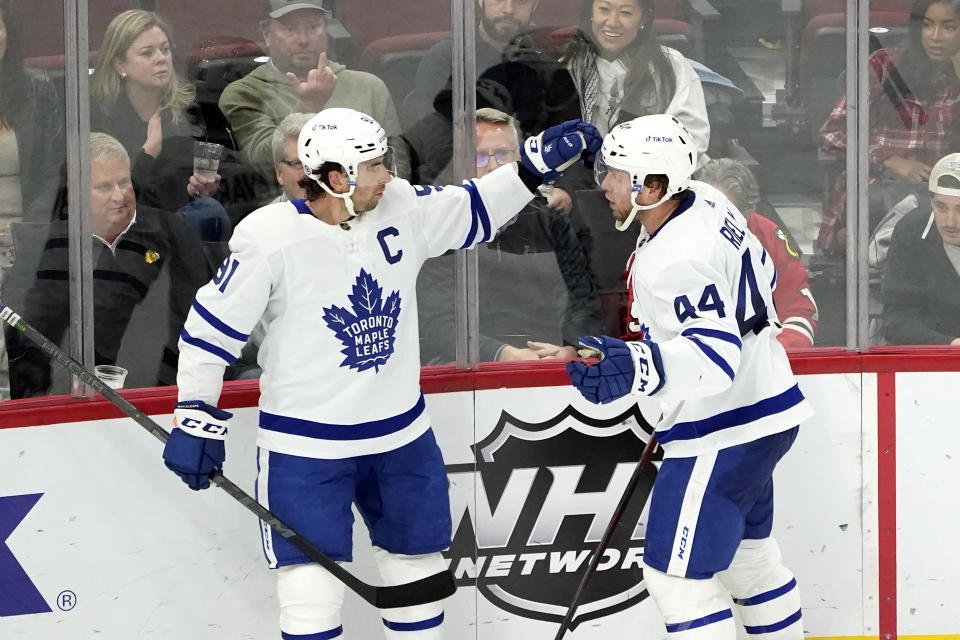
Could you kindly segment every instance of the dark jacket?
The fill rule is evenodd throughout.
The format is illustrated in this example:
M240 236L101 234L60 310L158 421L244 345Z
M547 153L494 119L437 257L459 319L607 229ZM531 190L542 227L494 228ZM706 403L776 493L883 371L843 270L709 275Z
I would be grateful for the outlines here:
M157 370L156 383L162 385L175 384L179 334L198 288L207 282L212 275L199 240L179 214L138 206L134 225L118 240L114 253L98 239L93 240L93 259L94 351L96 364L115 364L135 308L144 300L165 269L169 277L169 300L162 302L164 309L150 318L150 332L164 336L162 353L143 353L142 358L154 361ZM68 237L67 220L54 224L41 254L37 270L32 273L14 271L11 277L31 279L21 313L21 317L54 342L62 342L70 320ZM18 332L8 330L6 335L10 364L11 393L14 398L47 393L50 382L50 362L46 355Z
M136 112L124 94L110 110L92 100L91 105L91 130L109 134L122 144L131 158L131 175L139 204L173 212L178 211L191 201L186 187L193 172L194 140L204 140L205 128L199 116L199 107L192 105L181 120L175 124L168 109L161 114L163 137L161 154L156 159L145 152L142 148L147 136L147 125ZM225 208L233 224L269 200L264 179L235 151L225 148L218 171L222 177L220 189L214 196Z
M930 221L931 211L929 207L922 207L905 216L895 227L885 263L883 278L883 318L886 339L890 344L901 345L908 344L945 345L960 336L960 277L945 253L942 239L935 224ZM929 231L923 236L929 222Z
M37 73L27 72L28 97L22 110L8 118L11 128L16 132L19 152L22 197L25 221L46 222L53 218L54 203L60 180L60 169L65 162L64 129L63 113L53 85L46 77Z

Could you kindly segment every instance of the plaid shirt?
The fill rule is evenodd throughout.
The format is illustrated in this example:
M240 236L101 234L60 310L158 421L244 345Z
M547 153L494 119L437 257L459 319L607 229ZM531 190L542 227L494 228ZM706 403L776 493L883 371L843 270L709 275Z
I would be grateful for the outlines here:
M956 122L960 116L960 81L940 85L930 101L922 101L909 94L900 96L900 104L892 104L882 85L883 79L889 77L895 62L903 51L896 49L880 49L872 55L869 62L871 68L869 92L871 111L868 154L870 165L871 183L884 175L884 162L894 156L908 157L932 165L944 155L957 150L960 140ZM818 237L818 246L825 251L842 251L845 243L845 230L846 176L841 172L828 196ZM821 149L832 154L843 156L847 148L846 129L847 102L843 96L819 131Z

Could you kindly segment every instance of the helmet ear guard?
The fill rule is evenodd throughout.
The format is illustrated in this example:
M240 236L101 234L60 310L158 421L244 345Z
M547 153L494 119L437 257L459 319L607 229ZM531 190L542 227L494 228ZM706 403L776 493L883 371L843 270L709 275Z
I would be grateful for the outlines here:
M615 224L617 230L623 231L630 226L638 212L658 207L671 197L687 189L696 166L696 152L690 135L682 124L674 117L663 113L641 117L618 125L605 138L595 166L595 177L599 185L605 176L609 166L629 173L632 189L633 208L628 218ZM635 200L649 175L666 175L668 184L663 197L656 203L649 205L639 205Z

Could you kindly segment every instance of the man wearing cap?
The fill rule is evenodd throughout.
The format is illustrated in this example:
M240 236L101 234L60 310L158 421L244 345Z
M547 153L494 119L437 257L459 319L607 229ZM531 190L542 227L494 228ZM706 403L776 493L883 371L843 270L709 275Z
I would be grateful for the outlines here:
M368 114L381 123L390 137L399 135L400 129L396 111L386 85L373 74L347 69L342 65L327 58L327 19L329 12L320 0L265 0L265 18L261 24L261 31L270 59L244 77L228 85L221 95L219 106L228 120L242 151L271 184L275 178L272 151L272 134L286 115L297 112L315 112L332 107L351 108ZM397 147L402 175L404 167L405 149Z
M886 341L891 344L960 345L960 152L941 158L932 169L928 180L931 209L920 207L905 216L894 229L884 268L883 283L883 317Z

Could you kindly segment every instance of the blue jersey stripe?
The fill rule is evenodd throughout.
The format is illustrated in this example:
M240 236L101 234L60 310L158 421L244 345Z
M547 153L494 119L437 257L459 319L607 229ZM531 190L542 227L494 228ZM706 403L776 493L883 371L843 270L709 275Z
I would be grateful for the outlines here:
M492 227L490 217L481 195L475 185L471 183L473 187L471 194L471 202L472 208L476 211L480 221L483 232L482 242L489 242L492 238Z
M771 290L775 289L775 287L777 280L777 273L775 269L774 273L773 278L772 277L770 288L771 286Z
M733 600L735 604L743 606L751 606L761 604L777 598L787 593L796 587L796 579L792 578L788 583L778 588L747 598L740 599L734 598Z
M389 629L395 631L409 632L414 631L419 631L434 628L440 625L444 619L444 615L442 611L438 616L426 620L414 622L393 622L382 618L384 625Z
M802 616L802 612L798 609L797 611L779 622L767 625L751 626L744 626L745 631L752 636L768 633L772 633L783 629L799 621Z
M425 401L422 392L416 404L409 410L389 418L354 424L346 424L324 423L273 414L261 411L260 416L260 428L271 431L309 438L343 441L370 439L390 435L412 424L425 411Z
M294 205L299 214L314 215L307 204L305 199L296 199L289 201Z
M224 349L204 340L191 336L184 328L181 332L180 338L186 343L206 351L224 360L227 364L231 364L238 358Z
M651 242L663 229L667 224L690 208L696 200L696 194L691 188L687 193L687 194L677 207L655 232L649 235L648 242Z
M250 336L232 328L221 320L195 300L192 306L197 313L213 327L228 337L239 341L246 342Z
M732 610L727 609L699 618L679 623L669 624L665 625L668 633L676 633L702 627L713 623L720 622L727 619L732 618Z
M767 255L765 248L763 250L762 248L761 263L761 264L765 264Z
M317 633L305 634L292 634L284 632L281 632L281 636L282 640L331 640L342 636L343 630L342 625L334 629Z
M742 349L742 343L739 337L731 333L714 329L702 328L690 328L683 331L680 335L687 336L695 335L722 340L734 345L739 349Z
M468 248L475 243L479 224L480 224L477 210L473 205L474 194L473 194L476 189L475 185L469 182L462 185L456 185L468 192L471 202L471 225L466 238L465 242L461 245L460 249Z
M693 343L717 366L732 380L735 378L735 373L729 363L711 347L695 337L686 336Z
M751 405L740 407L700 420L676 423L669 429L664 432L657 431L657 439L662 444L677 440L693 440L727 428L740 426L787 410L802 402L804 398L797 384L778 395L766 398Z

